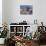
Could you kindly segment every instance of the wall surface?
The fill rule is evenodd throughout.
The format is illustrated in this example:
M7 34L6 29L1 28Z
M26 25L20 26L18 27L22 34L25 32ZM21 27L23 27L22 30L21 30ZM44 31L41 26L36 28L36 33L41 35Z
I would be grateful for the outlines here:
M0 0L0 27L2 27L2 0Z
M3 22L5 22L10 23L8 24L15 22L13 23L17 22L18 23L23 21L24 20L25 20L30 24L34 23L34 21L36 18L38 23L40 26L40 22L43 21L45 26L46 24L46 0L3 0ZM33 7L33 14L31 15L20 15L20 5L32 5Z
M17 23L22 22L23 20L26 20L29 24L33 22L34 15L33 14L32 15L20 15L20 5L32 5L33 6L32 0L14 0L12 1L12 15L11 18L9 16L10 20L12 20L11 22L17 22ZM14 19L15 21L13 21ZM10 21L9 22L10 22Z

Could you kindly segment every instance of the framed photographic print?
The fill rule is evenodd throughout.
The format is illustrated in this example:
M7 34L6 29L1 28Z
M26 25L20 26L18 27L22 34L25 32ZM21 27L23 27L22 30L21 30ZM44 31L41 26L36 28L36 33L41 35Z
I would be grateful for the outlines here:
M32 9L32 5L20 5L20 14L27 15L31 15L33 10Z

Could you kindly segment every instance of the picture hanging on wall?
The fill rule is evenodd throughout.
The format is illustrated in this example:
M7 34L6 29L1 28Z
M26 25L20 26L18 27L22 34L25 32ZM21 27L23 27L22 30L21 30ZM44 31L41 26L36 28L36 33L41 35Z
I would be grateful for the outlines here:
M20 14L25 15L31 15L33 10L32 5L20 5Z

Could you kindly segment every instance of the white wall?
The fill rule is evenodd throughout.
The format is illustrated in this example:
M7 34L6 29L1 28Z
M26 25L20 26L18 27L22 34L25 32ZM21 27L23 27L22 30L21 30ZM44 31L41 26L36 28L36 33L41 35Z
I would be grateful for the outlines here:
M0 0L0 27L2 27L2 0Z
M29 24L34 23L34 19L37 19L39 25L41 21L43 21L45 26L46 24L46 0L5 0L3 1L4 3L4 7L3 5L4 9L3 12L4 10L3 14L4 12L3 16L3 20L7 22L7 23L20 22L24 20L26 20ZM21 15L20 14L20 5L31 5L32 3L33 9L33 14L31 15L23 15L25 16Z
M33 14L28 16L28 15L26 16L26 15L23 16L23 15L20 15L20 5L31 5L32 4L32 1L29 0L29 1L28 0L11 0L11 2L10 2L12 6L10 6L10 7L12 11L11 11L11 15L9 16L10 21L9 21L11 23L11 22L20 22L22 21L25 20L27 21L30 22L30 21L33 21L33 17L32 16L33 16ZM9 1L6 1L9 2ZM31 19L28 18L31 18ZM14 20L16 20L14 21ZM26 2L26 3L25 3ZM8 6L9 7L9 6ZM10 10L10 9L9 9ZM8 11L9 12L9 11ZM11 18L10 18L11 17ZM31 19L32 19L32 20Z

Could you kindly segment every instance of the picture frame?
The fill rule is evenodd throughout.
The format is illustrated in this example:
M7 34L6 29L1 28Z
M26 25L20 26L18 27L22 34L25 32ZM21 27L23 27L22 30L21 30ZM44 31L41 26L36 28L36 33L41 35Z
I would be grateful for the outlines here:
M25 15L31 15L33 11L32 5L20 5L20 14Z

